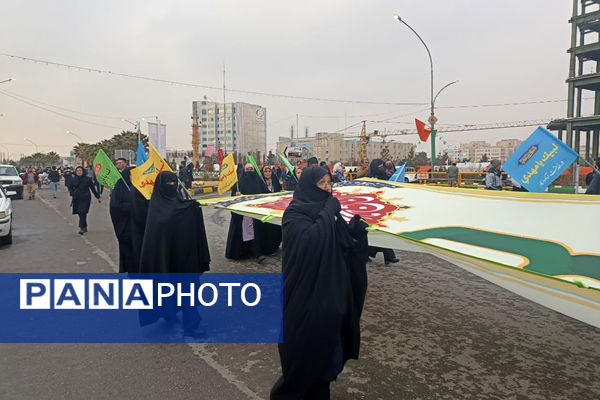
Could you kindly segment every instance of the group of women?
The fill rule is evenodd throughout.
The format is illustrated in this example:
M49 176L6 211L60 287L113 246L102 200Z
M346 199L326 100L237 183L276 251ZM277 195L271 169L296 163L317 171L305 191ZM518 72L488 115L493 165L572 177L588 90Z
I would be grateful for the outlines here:
M232 214L227 242L226 257L232 259L255 258L259 263L282 247L283 297L283 341L279 345L282 375L273 386L270 397L274 400L299 399L330 399L330 384L342 370L347 360L358 358L360 341L360 320L367 288L366 263L374 249L368 247L366 224L357 214L347 224L342 217L340 203L332 194L332 176L327 168L315 166L296 172L293 199L283 215L281 227L236 214ZM134 263L122 272L183 273L200 273L209 270L210 257L202 213L197 201L188 199L178 187L175 173L163 171L157 176L151 198L148 202L134 188L123 199L129 202L129 227L133 244ZM257 174L251 164L239 167L239 181L231 193L248 195L280 192L282 188L269 165L262 169L262 177ZM184 330L191 335L199 323L198 314L183 315ZM384 179L385 166L382 160L372 160L369 176ZM161 316L149 314L149 320L141 312L140 323L149 324ZM75 178L82 180L77 185L88 186L83 178ZM126 190L124 184L115 190Z

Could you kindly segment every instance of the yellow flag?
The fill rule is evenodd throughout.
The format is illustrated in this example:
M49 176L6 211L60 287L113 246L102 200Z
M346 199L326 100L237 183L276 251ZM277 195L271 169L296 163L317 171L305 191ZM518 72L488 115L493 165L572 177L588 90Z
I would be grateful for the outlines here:
M218 188L218 193L221 194L230 189L238 180L235 162L234 161L233 154L228 154L223 160L221 167Z
M143 194L146 199L150 199L154 188L155 179L160 172L165 171L172 171L168 164L161 156L152 144L148 142L150 149L147 161L135 168L131 169L131 183Z

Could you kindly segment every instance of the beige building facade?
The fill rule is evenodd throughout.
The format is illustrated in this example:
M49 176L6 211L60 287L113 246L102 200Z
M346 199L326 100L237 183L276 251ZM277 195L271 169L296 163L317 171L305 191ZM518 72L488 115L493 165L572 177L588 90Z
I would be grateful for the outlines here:
M489 162L494 159L499 159L504 163L522 143L522 141L518 139L506 139L498 141L494 146L484 141L473 141L461 144L459 148L461 151L459 156L460 160L467 159L473 162L479 162L485 154Z
M360 161L359 158L359 147L360 141L355 138L350 139L344 138L343 134L329 133L317 133L315 137L294 139L284 137L280 137L277 143L277 152L282 153L287 148L297 150L303 149L302 154L315 157L320 161L325 161L329 165L341 161L347 165L358 165ZM371 160L377 158L381 158L382 150L387 146L391 159L394 161L406 159L412 146L411 144L391 141L386 142L376 139L371 139L367 146L367 157Z

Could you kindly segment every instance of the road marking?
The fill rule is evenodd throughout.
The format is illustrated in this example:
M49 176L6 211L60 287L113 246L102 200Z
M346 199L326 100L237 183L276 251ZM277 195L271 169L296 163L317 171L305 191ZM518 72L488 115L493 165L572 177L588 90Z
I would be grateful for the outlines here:
M264 399L248 387L245 383L240 380L225 366L217 362L212 356L215 353L209 352L206 348L206 344L202 343L186 343L192 350L193 354L197 356L221 376L229 383L236 387L240 392L246 395L249 400L262 400ZM92 252L101 258L117 273L120 267L111 259L110 255L95 245L83 235L80 235L84 242L92 248ZM39 199L47 206L55 211L60 216L67 220L57 207L40 196ZM73 225L70 221L68 225Z

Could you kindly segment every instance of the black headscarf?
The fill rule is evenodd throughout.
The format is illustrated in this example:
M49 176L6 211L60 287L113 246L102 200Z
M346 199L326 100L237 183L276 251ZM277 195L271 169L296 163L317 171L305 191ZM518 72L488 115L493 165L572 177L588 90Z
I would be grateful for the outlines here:
M371 161L368 173L367 172L367 177L375 178L384 180L388 180L388 177L385 171L385 164L383 160L381 159L375 159Z
M239 188L241 193L246 195L251 194L259 194L268 192L266 185L262 178L260 177L256 171L244 171L239 179Z
M273 398L286 392L291 398L308 398L310 391L320 384L333 380L341 371L346 360L358 357L360 338L359 321L367 285L365 264L367 249L366 226L357 215L348 225L338 213L341 209L339 201L328 192L318 188L316 184L328 171L321 167L309 167L304 170L292 201L284 213L282 222L283 244L283 260L282 264L284 287L283 341L279 346L283 376L276 384L272 391Z
M174 172L164 171L159 173L155 181L154 191L150 200L141 254L140 271L152 273L200 273L209 270L210 257L204 225L202 212L197 201L193 200L183 200L179 194L177 183L177 177Z

